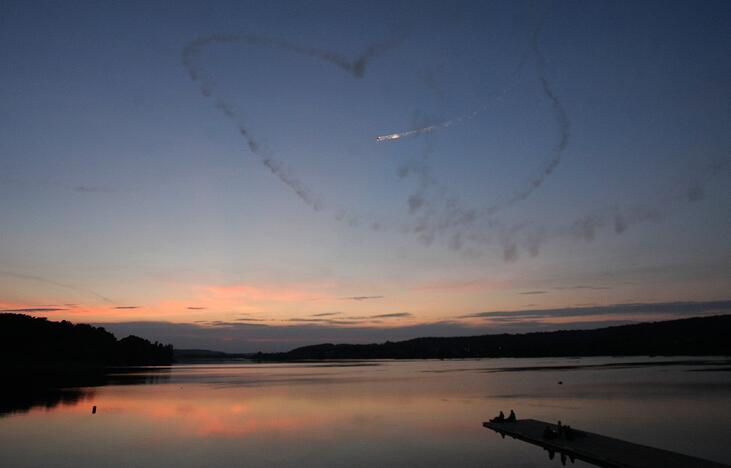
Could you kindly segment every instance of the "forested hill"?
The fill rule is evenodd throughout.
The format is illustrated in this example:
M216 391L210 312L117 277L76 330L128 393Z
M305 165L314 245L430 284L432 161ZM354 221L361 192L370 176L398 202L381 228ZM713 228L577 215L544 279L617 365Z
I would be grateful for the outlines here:
M519 334L503 334L440 338L431 337L378 344L325 344L302 347L285 353L257 354L254 359L274 361L335 359L406 359L439 358L586 356L613 355L617 356L652 355L731 355L731 315L715 316L619 326L587 330L568 330Z
M56 322L41 318L12 313L2 313L0 317L0 358L7 364L15 366L62 365L92 365L97 366L120 365L160 365L173 363L173 347L134 336L129 336L119 340L111 333L102 328L84 324L73 324L67 321Z

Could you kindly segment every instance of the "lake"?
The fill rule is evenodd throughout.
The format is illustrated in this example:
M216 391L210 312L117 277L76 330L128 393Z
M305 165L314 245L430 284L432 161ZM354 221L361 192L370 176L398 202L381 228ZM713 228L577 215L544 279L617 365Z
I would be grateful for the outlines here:
M336 362L291 364L260 364L243 362L148 368L109 376L104 385L35 393L3 401L0 418L0 467L40 466L98 467L103 466L449 466L561 467L558 457L552 461L541 448L498 435L481 424L502 410L514 409L519 417L563 422L577 428L731 464L731 363L722 359L633 357L629 358L571 358ZM590 466L578 461L572 467Z

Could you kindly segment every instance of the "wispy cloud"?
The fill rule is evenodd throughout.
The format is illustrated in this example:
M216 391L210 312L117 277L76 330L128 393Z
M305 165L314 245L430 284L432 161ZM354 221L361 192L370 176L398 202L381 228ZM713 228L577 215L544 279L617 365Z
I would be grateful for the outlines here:
M80 185L78 186L74 186L72 190L76 192L83 193L108 193L112 191L107 188L98 186Z
M349 316L344 318L351 320L359 320L364 321L362 320L369 321L374 319L391 318L395 318L412 317L413 315L407 312L399 312L397 313L388 313L375 315L363 316Z
M360 301L376 299L381 299L385 297L381 295L372 295L370 296L357 296L343 297L340 299L347 300Z
M533 291L528 291L520 292L517 294L526 295L534 295L547 294L548 292L549 291L539 290L531 290Z
M206 308L207 307L193 306L189 306L185 308L188 310L205 310Z
M395 318L410 317L414 316L410 313L406 312L401 312L397 313L390 313L375 315L374 315L369 318Z
M36 308L28 308L6 309L0 310L1 313L36 313L51 312L69 310L66 308L44 307L40 307Z
M117 307L113 307L113 309L121 310L138 309L141 307L139 306L115 306Z
M341 312L323 312L325 313L320 313L312 314L313 317L322 317L331 316L340 315L343 313Z
M608 290L613 288L609 286L603 286L583 285L575 285L571 286L558 286L553 289L560 290Z
M284 320L287 322L302 323L324 324L333 325L354 325L358 323L357 321L351 320L332 319L322 318L292 318Z
M481 318L493 320L500 319L518 320L529 319L538 319L619 315L639 316L662 315L691 316L718 313L731 313L731 300L721 300L719 301L686 302L644 303L631 303L580 307L507 311L496 311L476 313L462 316L462 318Z
M224 321L218 320L198 320L193 322L193 323L206 326L223 327L227 327L235 325L231 322Z
M114 302L109 298L94 291L87 289L83 289L69 284L63 283L47 278L35 275L28 274L5 270L0 270L0 275L23 280L28 280L43 283L68 290L70 290L82 295L93 296L105 302L110 303Z

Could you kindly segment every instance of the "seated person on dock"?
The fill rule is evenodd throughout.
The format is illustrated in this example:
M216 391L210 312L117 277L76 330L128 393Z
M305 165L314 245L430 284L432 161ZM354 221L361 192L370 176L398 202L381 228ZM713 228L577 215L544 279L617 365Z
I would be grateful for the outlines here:
M559 420L557 423L557 427L556 432L559 437L563 436L564 432L564 428L562 425L561 421Z
M511 408L510 413L506 420L508 422L515 422L516 420L516 415L514 411Z
M490 420L490 422L503 422L505 421L505 417L503 411L501 410L498 416L495 417Z

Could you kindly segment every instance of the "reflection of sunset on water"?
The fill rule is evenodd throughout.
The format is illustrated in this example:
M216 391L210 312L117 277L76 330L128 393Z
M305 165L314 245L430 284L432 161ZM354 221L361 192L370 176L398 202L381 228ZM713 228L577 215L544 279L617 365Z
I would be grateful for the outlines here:
M184 391L174 392L179 389L176 385L171 393L162 387L161 392L130 392L124 387L118 395L116 391L97 400L100 408L104 408L104 413L137 419L142 424L169 426L178 437L200 438L209 437L243 437L252 434L269 434L284 433L322 425L331 422L328 414L317 416L314 411L290 406L280 398L263 398L253 402L245 402L249 396L236 391L223 391L211 392L206 386L186 386ZM286 406L287 412L282 411Z
M720 372L687 372L689 365L659 366L635 365L636 358L545 358L436 361L401 361L283 364L178 365L171 368L151 368L112 377L119 384L80 389L82 397L53 406L41 401L27 412L19 412L0 418L0 454L11 445L19 458L9 465L32 466L34 461L62 457L80 461L76 466L101 466L110 455L123 464L138 466L230 466L243 461L255 466L351 466L353 458L384 466L447 466L454 462L454 453L459 453L462 466L483 466L488 458L499 466L543 466L545 455L485 431L480 421L502 410L516 409L518 416L547 420L564 419L576 427L599 431L660 448L671 439L677 451L723 460L725 445L716 432L728 419L716 409L729 403L728 388L719 384ZM685 424L704 419L703 442L688 436ZM39 439L58 441L39 449L32 442ZM679 424L665 424L669 416Z

